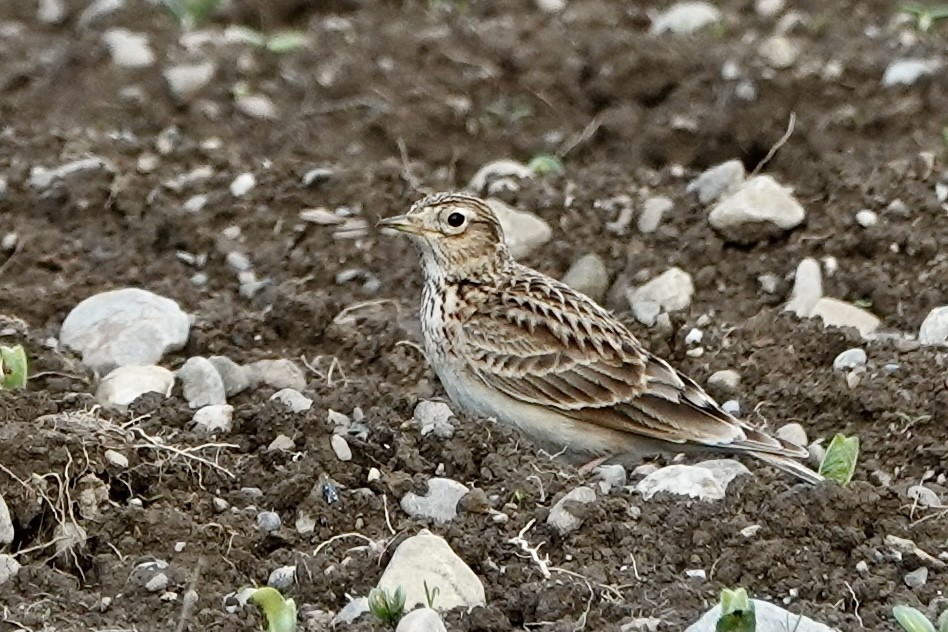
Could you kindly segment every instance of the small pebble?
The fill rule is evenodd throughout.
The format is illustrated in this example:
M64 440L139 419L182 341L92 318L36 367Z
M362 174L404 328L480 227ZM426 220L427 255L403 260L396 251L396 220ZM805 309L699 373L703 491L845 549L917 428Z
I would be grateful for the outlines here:
M331 446L338 459L341 461L350 461L352 458L352 451L346 439L340 435L334 434L331 438Z
M313 400L305 396L297 390L290 388L284 388L273 394L269 399L282 403L290 412L297 413L306 412L312 408Z
M283 566L273 570L268 577L267 585L271 587L283 590L290 587L296 581L296 566Z
M709 387L719 389L730 392L735 392L739 388L741 377L737 371L729 369L715 371L708 379L707 383Z
M855 568L858 573L863 574L868 573L869 569L868 563L863 559L856 564Z
M807 435L805 430L800 423L793 422L784 425L777 429L776 434L777 437L791 444L803 447L808 445Z
M276 512L270 511L262 511L257 516L256 523L259 528L267 532L271 532L279 530L282 526L282 522L280 516Z
M904 581L907 586L913 589L920 588L926 584L928 577L928 567L922 566L915 570L906 574L904 577Z
M212 501L212 507L216 513L222 513L230 508L230 504L224 499L219 497L214 497Z
M671 199L663 196L648 198L645 202L637 223L639 231L645 234L653 233L657 230L665 214L672 209L674 205Z
M583 505L595 501L596 497L595 491L589 487L583 486L572 490L555 503L551 509L546 522L562 535L576 530L581 526L584 520L584 516L578 516L570 511L576 511L576 504Z
M729 414L736 416L740 416L741 409L740 404L737 400L726 400L722 405L722 409Z
M230 185L230 193L235 197L239 198L245 196L256 184L256 177L251 173L243 173L235 178Z
M839 371L849 370L859 367L865 366L867 359L867 353L861 348L853 348L842 352L836 357L833 363L834 370Z
M334 172L332 169L321 167L323 168L315 168L308 171L302 176L302 183L304 187L310 187L327 181L334 176Z
M868 228L874 226L878 223L878 215L874 212L868 209L864 209L857 212L855 216L856 221L861 227Z

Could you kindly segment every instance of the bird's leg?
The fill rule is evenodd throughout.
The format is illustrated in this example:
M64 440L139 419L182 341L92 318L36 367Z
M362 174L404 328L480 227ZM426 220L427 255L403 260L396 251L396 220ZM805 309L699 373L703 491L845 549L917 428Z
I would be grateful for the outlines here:
M604 456L602 457L598 457L581 466L578 470L579 474L585 476L589 474L594 470L601 465L611 457L607 456Z

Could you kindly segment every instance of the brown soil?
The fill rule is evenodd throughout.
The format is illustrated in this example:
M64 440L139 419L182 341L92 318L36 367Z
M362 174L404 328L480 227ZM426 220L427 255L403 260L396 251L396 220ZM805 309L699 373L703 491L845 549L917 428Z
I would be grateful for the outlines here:
M0 487L14 517L20 575L3 589L7 629L175 629L192 573L204 559L190 630L255 629L257 613L222 609L222 597L285 564L299 565L298 582L288 592L301 606L309 630L327 629L326 616L374 586L396 542L424 525L401 512L397 500L443 467L444 475L482 490L499 505L520 498L507 524L468 510L447 526L427 525L443 536L486 584L488 608L446 615L454 630L579 629L610 631L638 616L660 616L669 630L682 629L715 601L721 588L734 585L845 630L894 630L889 609L899 603L943 610L946 569L932 567L926 585L910 590L902 577L922 563L911 554L892 560L885 536L909 538L934 556L948 547L948 517L912 506L905 489L926 476L948 474L948 389L945 350L869 343L869 370L855 389L831 369L835 355L862 342L854 331L828 330L780 311L790 283L769 296L758 289L759 274L789 275L804 256L835 256L840 268L824 282L827 295L868 303L889 329L914 332L932 307L948 302L948 222L932 191L943 171L948 75L932 76L907 89L883 89L879 79L891 58L944 53L945 25L925 34L893 26L890 2L790 3L805 19L792 33L804 50L792 70L766 71L755 50L773 23L757 16L751 2L723 1L724 25L691 37L651 37L646 9L634 3L574 0L559 18L538 11L532 2L238 2L214 23L309 30L310 48L280 56L234 44L202 48L218 65L214 81L186 106L173 102L160 69L186 59L177 22L139 2L84 27L76 22L85 3L72 0L62 26L41 25L32 2L0 2L0 171L10 186L0 203L3 229L17 231L20 245L0 260L0 303L6 340L28 344L34 377L27 392L0 393ZM510 199L553 225L554 240L525 261L556 277L587 251L602 254L618 284L677 264L695 276L696 298L668 333L634 327L645 342L703 383L715 369L736 368L743 376L742 406L776 425L799 420L813 437L858 433L864 450L854 484L805 488L766 468L753 466L757 477L736 481L726 501L712 504L619 492L594 502L580 531L560 538L544 524L551 503L583 479L510 432L465 416L452 440L424 438L408 423L415 401L442 391L416 350L399 342L416 338L419 272L408 244L370 232L364 239L334 240L331 228L298 223L301 208L350 206L372 222L414 202L413 177L430 189L458 189L487 160L557 151L594 122L593 132L566 155L567 174L531 181ZM316 402L306 415L286 414L263 387L234 398L236 426L225 447L199 449L205 464L147 446L142 434L117 426L135 419L142 432L183 448L208 442L188 428L191 412L182 398L143 398L126 414L62 417L92 407L93 375L47 344L70 309L90 294L130 284L172 297L197 318L188 347L164 361L173 369L191 355L225 354L242 363L266 357L304 357L316 363L305 393ZM737 156L752 169L784 131L791 111L798 117L794 135L764 170L793 187L808 209L807 224L781 239L747 248L725 244L684 185L703 168ZM603 228L613 218L593 202L622 195L669 195L676 205L656 234L616 237ZM147 33L159 62L150 69L118 69L101 43L102 30L119 26ZM238 225L240 246L272 285L252 300L243 298L223 255L222 230ZM354 460L340 463L329 446L328 408L349 414L361 407L368 438L351 438ZM27 184L32 166L52 167L89 154L107 159L115 171L84 171L40 192ZM235 110L231 89L238 80L274 99L279 122L248 118ZM507 542L536 517L529 535L564 572L547 580ZM167 559L175 602L129 581L137 562ZM51 543L64 508L88 531L86 546L58 558ZM731 59L757 80L759 98L742 102L720 70ZM687 357L684 335L702 314L712 314L702 358ZM256 528L254 507L277 510L286 526L269 536ZM381 551L349 551L359 539L338 539L313 555L318 543L352 531L383 544ZM174 190L161 184L205 164L214 170L208 179ZM255 172L258 186L238 201L227 192L232 178L245 171ZM177 252L208 253L206 286L190 283L195 270ZM174 141L152 171L136 167L160 136ZM374 294L359 280L337 284L336 274L354 267L380 279ZM304 189L300 176L315 166L333 167L330 180ZM301 456L266 451L278 433L292 437ZM851 218L862 207L880 212L880 225L864 231ZM314 534L302 536L292 527L300 510L317 518ZM332 320L346 306L377 299L347 323ZM181 209L185 199L207 192L207 207L194 215ZM117 468L103 458L110 447L129 456L129 468ZM321 491L326 480L338 485L340 501L327 505ZM896 197L910 208L905 218L883 212ZM839 78L820 77L829 59L844 67ZM238 511L214 512L213 497L228 499ZM382 630L381 624L364 618L352 630ZM706 569L707 582L686 578L687 569ZM918 38L906 48L896 43L903 30ZM381 482L364 483L372 466L383 472ZM247 499L244 487L260 487L263 498ZM876 469L895 477L881 486Z

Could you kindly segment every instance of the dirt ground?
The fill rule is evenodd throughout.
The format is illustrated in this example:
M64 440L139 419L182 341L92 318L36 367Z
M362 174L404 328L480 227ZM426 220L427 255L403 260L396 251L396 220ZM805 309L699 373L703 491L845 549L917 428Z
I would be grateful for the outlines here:
M839 269L824 280L825 294L869 306L889 330L915 333L930 308L948 303L948 215L933 190L945 173L948 76L935 74L909 87L884 88L879 79L893 58L939 56L944 64L948 24L923 32L897 19L893 2L788 3L801 17L788 31L802 52L790 69L767 69L756 49L780 18L762 18L749 0L722 1L723 23L691 36L649 35L651 3L570 0L562 14L545 14L531 2L240 1L213 18L212 29L240 23L268 32L290 27L310 33L309 47L282 55L236 43L183 46L181 26L158 7L139 2L81 25L84 2L69 0L63 24L43 24L33 2L0 2L0 174L9 186L0 196L0 228L19 237L0 257L0 303L5 341L26 343L35 376L26 392L0 392L0 487L18 527L11 551L24 567L3 590L4 630L174 630L194 571L202 564L189 630L236 630L260 627L257 612L224 609L223 597L286 564L298 565L298 582L287 591L300 605L306 630L328 629L327 617L374 586L396 543L425 525L444 537L485 583L488 607L445 616L450 630L616 630L640 616L660 617L663 630L682 630L733 585L844 630L894 630L890 608L904 602L935 614L946 607L947 569L931 563L927 584L909 589L902 577L924 563L914 554L893 558L885 536L908 538L935 557L948 549L946 511L916 507L905 491L925 477L944 501L948 456L947 350L882 340L868 343L869 369L854 389L831 367L838 352L864 344L853 330L830 330L782 312L795 267L803 257L835 257ZM581 530L562 538L544 524L552 502L584 481L512 433L464 415L452 440L423 437L407 422L417 401L443 392L415 347L420 274L409 244L374 231L353 239L334 238L335 227L300 223L302 208L346 206L369 222L404 209L425 189L461 189L480 165L506 156L520 160L565 149L566 174L530 180L507 200L548 220L555 237L524 262L558 277L582 254L598 252L618 285L677 265L694 275L696 290L690 309L674 314L671 332L631 325L644 342L702 383L717 369L742 372L741 406L775 427L799 420L813 439L840 431L860 436L864 452L852 486L806 488L760 465L718 504L617 492L593 502ZM192 413L183 398L142 397L127 413L62 416L93 407L94 376L49 344L69 310L90 294L132 284L172 298L197 317L188 345L162 362L173 369L192 355L224 354L241 363L270 357L305 358L313 367L305 394L316 402L305 416L283 411L263 387L235 396L235 431L188 459L151 446L126 423L179 448L208 443L188 428ZM785 131L791 111L798 121L789 141L763 170L794 189L809 213L805 225L781 238L752 246L728 245L708 226L705 210L684 187L706 167L737 157L752 169ZM397 500L440 470L502 504L518 500L504 525L472 507L448 525L425 524L402 513ZM616 236L604 228L615 216L596 201L662 194L676 202L657 233ZM157 61L147 68L118 68L102 43L102 32L116 26L147 34ZM161 74L167 66L207 59L217 65L213 80L184 104L173 99ZM348 413L362 409L367 436L349 439L355 457L341 463L329 447L328 409ZM223 253L236 241L270 284L252 299L243 298ZM53 167L94 154L112 167L84 171L41 190L28 184L33 166ZM562 569L547 580L508 541L535 518L529 536ZM129 578L136 563L168 560L171 595L148 592ZM72 516L89 535L83 548L56 556L57 517ZM244 89L271 97L276 119L254 118L236 110L234 94ZM754 100L743 100L721 69L730 60L757 86ZM686 356L685 334L706 313L704 357ZM268 535L254 526L255 507L276 510L286 526ZM227 188L241 172L254 172L258 184L239 200ZM879 225L863 230L852 218L863 207L879 212ZM300 178L315 166L333 169L330 178L306 187ZM292 525L301 511L316 518L315 532L302 536ZM297 453L266 451L279 433L294 439ZM321 492L325 480L339 486L339 501L328 505ZM775 295L760 290L761 274L781 277ZM355 531L380 544L360 551L360 538L328 539ZM104 459L110 447L129 456L127 468ZM383 625L364 616L351 630L383 630ZM202 211L183 208L194 194L208 195ZM239 511L215 511L214 497L224 498ZM207 255L202 269L178 254ZM688 569L705 569L705 581L686 577ZM210 175L180 180L206 164ZM263 489L263 498L247 498L246 487ZM885 211L898 198L908 213ZM383 477L365 483L373 466Z

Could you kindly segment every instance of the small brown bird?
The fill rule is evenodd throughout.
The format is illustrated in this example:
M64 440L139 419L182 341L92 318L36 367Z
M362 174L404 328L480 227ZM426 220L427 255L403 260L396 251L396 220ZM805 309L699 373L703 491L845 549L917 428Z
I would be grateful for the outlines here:
M407 214L381 220L378 225L408 234L421 255L424 283L420 316L426 354L451 400L464 410L514 426L551 451L561 451L578 461L617 456L637 460L653 454L711 450L750 455L814 484L823 478L795 460L807 456L807 449L781 441L725 412L699 385L647 351L621 322L586 296L557 281L514 261L508 252L500 223L489 206L480 199L460 194L435 194L418 201Z

